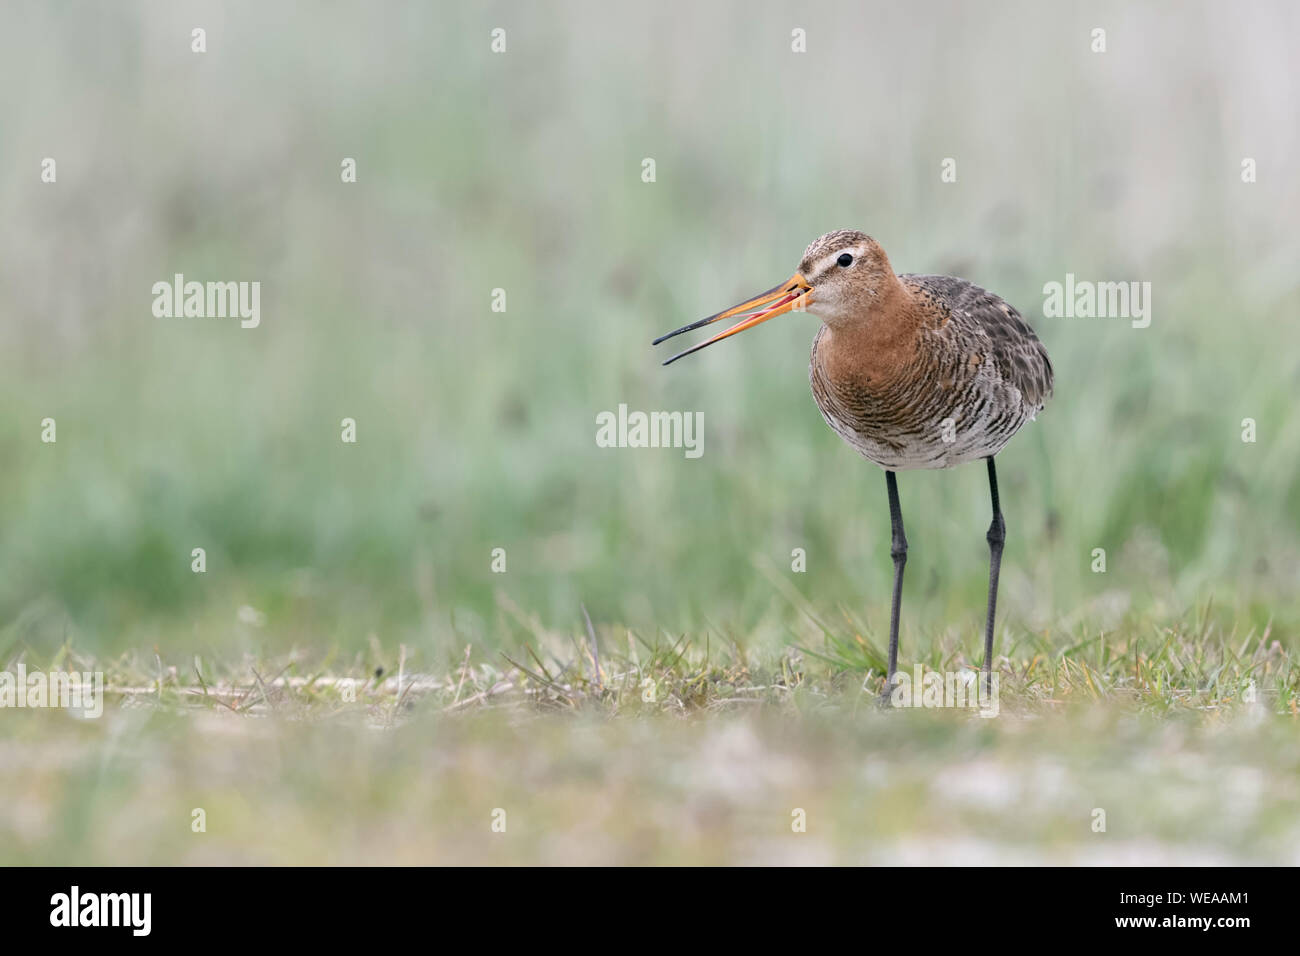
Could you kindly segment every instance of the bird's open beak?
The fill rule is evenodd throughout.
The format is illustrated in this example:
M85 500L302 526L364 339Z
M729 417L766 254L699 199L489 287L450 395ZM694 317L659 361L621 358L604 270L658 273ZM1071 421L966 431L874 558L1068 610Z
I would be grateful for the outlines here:
M797 272L791 279L727 310L679 328L654 340L654 346L675 336L721 320L743 315L741 321L710 338L667 359L663 364L667 365L683 357L779 315L792 311L803 311L812 300L811 285Z

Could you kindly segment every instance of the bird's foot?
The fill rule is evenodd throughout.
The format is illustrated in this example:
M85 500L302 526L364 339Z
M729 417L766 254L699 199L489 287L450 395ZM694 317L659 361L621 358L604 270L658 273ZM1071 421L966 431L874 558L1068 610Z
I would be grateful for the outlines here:
M884 685L884 689L879 693L876 699L877 706L883 710L890 710L894 709L894 704L892 698L893 688L893 684L886 680Z

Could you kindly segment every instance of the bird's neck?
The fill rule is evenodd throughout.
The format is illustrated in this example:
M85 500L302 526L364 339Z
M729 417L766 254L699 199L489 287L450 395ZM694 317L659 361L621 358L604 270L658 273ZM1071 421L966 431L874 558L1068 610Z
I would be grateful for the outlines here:
M906 288L895 276L891 282L882 283L866 312L847 320L827 323L819 338L816 358L823 374L833 382L871 391L886 390L899 379L915 359L922 322L922 314Z

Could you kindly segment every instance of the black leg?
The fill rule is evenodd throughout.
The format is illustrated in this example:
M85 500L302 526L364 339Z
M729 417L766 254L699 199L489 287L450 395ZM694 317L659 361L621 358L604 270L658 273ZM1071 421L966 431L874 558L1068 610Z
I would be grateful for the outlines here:
M995 611L1001 560L1005 538L1005 526L1000 507L994 459L989 456L987 464L993 515L986 537L990 550L990 569L985 637L984 671L983 684L985 691L989 691L993 648Z
M899 619L904 568L908 549L897 491L895 473L887 471L886 476L891 522L891 555L894 566L894 574L891 609L887 680L884 696L888 700L892 687L892 680L897 668Z

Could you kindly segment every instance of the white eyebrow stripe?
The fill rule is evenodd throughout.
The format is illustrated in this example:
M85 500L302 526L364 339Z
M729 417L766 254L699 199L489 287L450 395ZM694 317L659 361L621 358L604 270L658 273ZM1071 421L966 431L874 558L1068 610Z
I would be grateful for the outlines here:
M832 253L828 253L818 260L813 270L813 275L820 275L829 270L833 265L837 265L837 261L840 255L848 252L856 259L860 257L861 253L860 247L855 247L838 250Z

